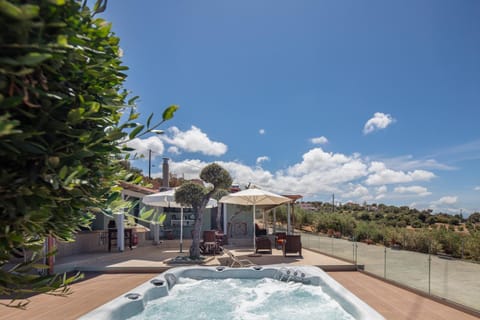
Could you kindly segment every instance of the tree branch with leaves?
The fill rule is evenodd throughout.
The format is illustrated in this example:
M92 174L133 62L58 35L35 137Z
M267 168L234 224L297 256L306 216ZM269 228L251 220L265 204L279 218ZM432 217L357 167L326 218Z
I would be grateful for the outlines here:
M43 258L42 248L46 237L73 242L74 234L82 227L88 227L92 217L90 212L96 208L106 208L120 196L119 180L129 179L130 173L122 169L120 162L130 150L125 145L125 141L150 133L159 133L158 127L173 116L178 107L170 106L164 111L162 120L151 126L153 115L148 118L146 125L134 122L140 116L136 111L135 98L129 99L129 93L123 86L128 68L122 64L119 40L111 31L111 24L94 14L105 9L106 1L96 0L93 11L79 1L67 0L0 0L0 295L19 299L28 292L48 292L65 289L74 278L38 275L46 266L37 263ZM124 114L130 115L126 121L121 120ZM22 302L13 305L23 306Z

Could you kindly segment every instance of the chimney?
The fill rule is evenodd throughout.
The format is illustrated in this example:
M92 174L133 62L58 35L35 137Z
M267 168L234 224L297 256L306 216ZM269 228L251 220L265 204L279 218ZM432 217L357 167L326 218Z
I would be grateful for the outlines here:
M169 165L168 160L169 162L169 158L163 158L163 167L162 165L163 173L163 177L161 190L168 190L169 188Z

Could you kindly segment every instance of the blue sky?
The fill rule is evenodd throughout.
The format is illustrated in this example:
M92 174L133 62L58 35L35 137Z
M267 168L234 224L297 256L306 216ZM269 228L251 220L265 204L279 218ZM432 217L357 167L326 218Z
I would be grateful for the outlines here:
M330 201L332 192L340 203L349 201L411 206L452 213L480 211L480 2L476 0L448 1L437 0L409 1L319 1L252 0L236 1L143 1L109 1L107 11L101 16L113 24L113 31L120 37L126 65L130 67L126 87L141 98L138 104L143 122L152 111L159 116L167 105L178 104L181 108L165 127L166 135L131 142L141 154L151 148L154 152L152 175L160 175L162 157L170 157L172 171L187 178L194 177L204 165L214 161L224 166L241 186L251 183L281 194L302 194L305 200ZM138 160L133 165L148 171L147 160Z

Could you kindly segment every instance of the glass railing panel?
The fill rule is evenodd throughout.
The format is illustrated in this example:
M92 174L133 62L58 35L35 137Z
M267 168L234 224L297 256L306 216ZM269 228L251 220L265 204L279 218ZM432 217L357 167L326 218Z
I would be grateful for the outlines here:
M450 258L449 256L438 256L432 255L431 266L431 281L430 286L431 290L431 294L468 306L475 309L480 310L480 264Z
M302 233L302 243L303 247L311 249L350 261L356 261L358 265L363 265L365 271L386 279L394 281L406 286L470 307L476 310L480 310L480 264L451 258L447 256L430 255L406 250L386 248L380 245L349 241L344 239L338 239L311 233ZM358 250L353 250L356 245Z
M320 239L320 251L324 252L328 254L333 255L333 241L331 237L323 236L321 236Z
M384 247L375 245L374 244L370 245L366 244L367 243L358 242L357 253L357 265L364 265L364 270L371 273L381 277L384 277L385 266L384 261Z
M320 247L320 237L316 236L318 235L307 233L301 233L301 235L302 247L319 251Z
M316 234L308 233L301 233L302 241L302 246L305 248L314 250L331 255L332 255L333 251L333 243L331 238L324 236Z
M354 247L355 243L353 241L349 241L344 239L340 239L332 238L333 246L333 255L337 257L339 257L345 260L349 261L353 263L355 258L354 255Z
M315 238L311 235L307 233L301 233L301 237L302 247L307 248L311 248L313 247L313 243L315 239Z
M386 279L395 281L402 284L428 293L429 287L428 288L429 274L429 256L425 254L403 250L386 248Z

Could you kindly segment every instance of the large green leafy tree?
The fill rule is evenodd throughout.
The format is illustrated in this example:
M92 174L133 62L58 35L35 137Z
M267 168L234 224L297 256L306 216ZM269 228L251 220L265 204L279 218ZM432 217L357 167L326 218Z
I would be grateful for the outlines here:
M134 99L128 101L128 93L123 86L126 67L122 65L119 39L112 34L109 23L94 15L105 8L105 2L98 0L91 11L84 3L72 0L0 0L0 295L13 297L22 292L45 292L65 287L65 279L37 274L35 260L47 236L69 241L80 227L88 226L92 210L102 210L119 196L120 188L116 182L126 177L118 162L128 150L123 146L125 141L153 131L164 121L171 118L177 107L173 105L164 111L162 121L151 125L152 115L144 126L134 122L139 115L135 110ZM20 264L13 265L16 256L23 257Z
M210 198L220 194L221 191L230 187L232 183L232 179L229 173L224 168L217 164L213 163L203 168L200 174L201 179L209 184L209 188L192 182L188 182L180 186L175 193L175 201L186 206L191 206L195 217L193 236L192 243L189 252L192 259L200 259L200 233L202 225L204 211Z

